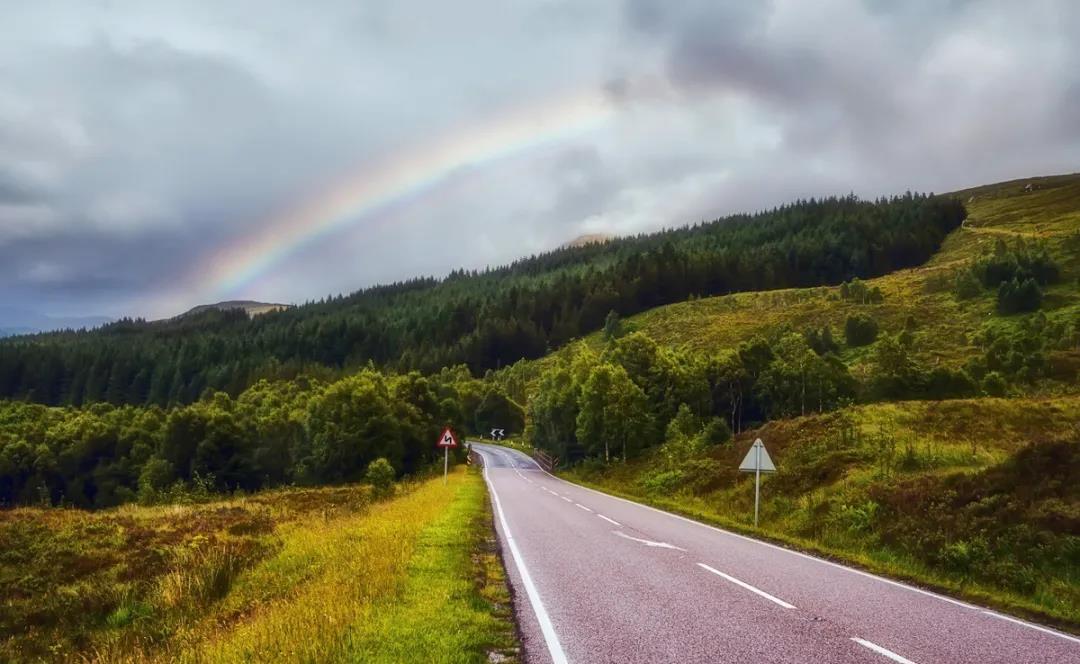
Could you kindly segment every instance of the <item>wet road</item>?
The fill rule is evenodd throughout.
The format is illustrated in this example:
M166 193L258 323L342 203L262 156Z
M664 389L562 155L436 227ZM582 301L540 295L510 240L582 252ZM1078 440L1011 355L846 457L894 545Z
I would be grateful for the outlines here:
M528 662L687 662L984 663L1019 664L1080 663L1080 639L992 611L826 561L721 530L569 483L543 472L528 456L508 448L472 443L482 456Z

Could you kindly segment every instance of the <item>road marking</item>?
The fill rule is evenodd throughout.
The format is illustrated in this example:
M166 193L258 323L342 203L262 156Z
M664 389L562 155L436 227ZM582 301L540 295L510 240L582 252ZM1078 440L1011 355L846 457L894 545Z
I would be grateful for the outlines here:
M1062 638L1073 642L1080 643L1080 638L1073 637L1041 626L1024 621L994 612L984 610L983 613L987 615L1014 623L1023 626Z
M827 560L802 552L733 532L664 510L637 502L566 480L546 471L531 457L523 456L537 470L557 481L574 486L597 495L650 511L728 536L785 553L889 585L970 610L978 611L994 617L1020 624L1066 640L1080 643L1080 639L1053 629L1020 620L1001 614L988 611L983 607L858 569Z
M496 508L505 539L525 588L531 606L538 621L553 664L567 664L568 660L559 640L546 610L519 551L506 520L498 495L487 473L487 464L485 464L484 477Z
M598 517L618 527L622 527L620 523L602 514L597 514Z
M583 505L576 503L575 504L576 506L588 512L592 513L594 511L589 508Z
M564 501L573 503L573 500L569 498L564 496L560 496Z
M866 640L860 638L852 637L851 640L900 664L915 664L914 662L900 655Z
M763 541L691 519L687 517L617 496L583 485L570 482L546 472L537 463L537 468L554 479L577 487L601 496L660 514L732 537L842 570L926 596L972 610L985 610L980 607L929 591L820 558L801 552ZM1060 637L1065 635L1056 632Z
M706 564L698 562L698 565L704 569L717 575L737 585L777 604L786 609L795 609L795 606L753 586L724 573Z
M615 535L644 544L651 547L672 549L686 552L685 549L663 542L659 542L633 537L621 531L612 531Z

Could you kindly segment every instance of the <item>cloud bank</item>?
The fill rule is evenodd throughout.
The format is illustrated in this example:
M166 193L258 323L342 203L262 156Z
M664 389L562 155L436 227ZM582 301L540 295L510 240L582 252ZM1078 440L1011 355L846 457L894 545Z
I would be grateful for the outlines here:
M854 193L869 196L912 189L941 191L1013 177L1080 170L1080 10L1070 0L914 2L831 0L824 2L540 2L488 3L212 1L161 3L41 1L6 8L0 61L0 304L57 315L166 316L206 300L228 297L298 302L391 280L501 262L556 246L584 232L633 233L774 205L800 196ZM464 164L300 247L230 290L206 285L199 274L223 247L241 247L284 213L319 200L347 174L374 172L403 152L417 154L464 131L481 133L511 108L543 108L554 100L582 94L601 96L608 108L601 122Z

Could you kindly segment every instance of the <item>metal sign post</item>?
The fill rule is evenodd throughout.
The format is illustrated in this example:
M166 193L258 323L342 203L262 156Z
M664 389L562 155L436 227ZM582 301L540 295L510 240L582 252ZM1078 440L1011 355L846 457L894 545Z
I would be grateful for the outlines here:
M444 487L447 483L448 471L448 453L450 448L455 448L459 445L451 429L448 427L444 429L437 442L437 447L441 447L444 451Z
M760 485L761 473L776 472L776 468L767 451L762 440L758 437L739 466L739 471L755 473L755 490L754 523L756 528L759 523Z

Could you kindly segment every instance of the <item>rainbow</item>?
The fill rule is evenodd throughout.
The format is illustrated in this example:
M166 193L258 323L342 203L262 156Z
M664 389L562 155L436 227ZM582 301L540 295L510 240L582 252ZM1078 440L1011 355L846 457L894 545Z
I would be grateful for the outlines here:
M421 195L460 168L479 165L594 128L609 116L613 109L600 93L583 93L514 111L495 118L489 118L465 130L448 134L433 142L401 152L379 163L365 165L312 199L264 222L254 237L244 237L214 252L196 265L192 273L193 290L207 297L232 295L257 279L282 260L306 246L371 217L374 213L406 198Z

